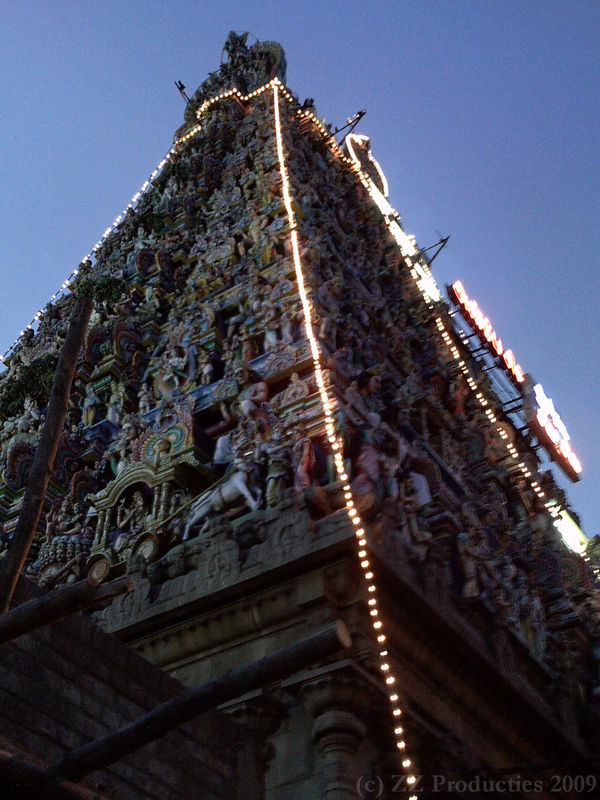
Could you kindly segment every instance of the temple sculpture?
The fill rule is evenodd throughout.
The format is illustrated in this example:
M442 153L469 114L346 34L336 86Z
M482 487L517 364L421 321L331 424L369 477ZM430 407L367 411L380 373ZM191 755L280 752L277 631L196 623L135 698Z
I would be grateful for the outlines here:
M436 774L451 780L515 772L541 779L548 797L550 775L563 774L566 756L582 765L598 741L600 681L599 553L597 540L582 554L566 546L555 523L557 508L576 516L542 460L532 434L507 413L485 366L458 328L453 307L438 291L426 257L385 204L385 183L366 136L338 141L318 118L311 101L300 102L285 86L285 57L280 45L230 33L219 66L193 94L164 164L93 253L85 280L110 281L111 292L97 299L77 367L67 419L25 574L46 590L87 577L99 582L130 572L137 588L96 615L97 622L158 666L190 685L251 661L337 617L344 619L354 638L350 653L228 705L226 710L251 729L262 747L265 799L391 797L394 778L410 776L427 788ZM0 382L0 548L9 548L47 408L51 381L68 324L74 294L66 290L48 307L7 356ZM396 704L401 706L404 733L397 734ZM382 620L386 632L383 646L373 620ZM396 677L392 696L383 663Z

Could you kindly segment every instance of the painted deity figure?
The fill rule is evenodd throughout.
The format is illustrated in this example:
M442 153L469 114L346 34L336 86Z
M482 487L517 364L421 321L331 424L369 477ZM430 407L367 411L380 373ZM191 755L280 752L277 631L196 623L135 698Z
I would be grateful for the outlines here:
M279 343L279 333L278 314L275 308L269 301L265 301L264 307L265 307L263 320L264 330L263 351L268 352L276 348Z
M158 373L158 388L163 397L168 397L176 390L182 387L185 383L187 378L186 373L186 368L188 361L188 355L185 350L181 345L167 348L163 353L160 359Z
M235 375L237 381L241 388L238 397L238 405L240 413L244 417L251 417L255 418L264 415L263 404L267 403L269 395L268 384L243 363L236 368Z
M310 438L306 434L306 425L301 421L296 427L295 432L295 441L292 450L292 460L294 475L294 483L297 491L301 492L310 487L313 483L314 468L316 463L316 458L313 444Z
M85 389L85 396L82 403L82 421L85 427L89 427L93 425L96 419L101 400L96 393L92 384L88 382Z
M107 417L108 421L116 425L119 425L124 410L124 406L126 398L125 385L121 382L113 381L111 385L111 393L107 407Z
M17 431L21 433L31 432L32 428L36 428L39 424L41 419L40 413L33 399L29 396L26 396L24 404L24 410L22 415L17 421Z
M281 405L285 405L305 397L309 394L309 390L305 381L301 379L298 373L293 372L290 377L290 382L284 391L281 398Z
M474 547L469 533L464 531L457 534L456 544L458 553L459 568L462 580L462 588L461 593L463 598L473 598L479 595L480 589L477 571L477 562Z
M399 497L403 508L406 520L406 525L410 543L417 553L419 561L423 561L427 554L432 535L419 520L418 515L419 504L417 490L414 484L412 476L408 475L402 483L400 487Z
M202 385L207 385L213 382L214 374L214 365L211 360L209 353L202 349L198 353L198 371L200 378L199 383Z
M138 393L138 413L141 415L147 414L154 405L154 394L149 383L143 384Z
M265 498L268 506L276 505L280 499L283 491L287 485L290 462L290 449L282 440L282 431L280 425L275 425L272 429L270 439L262 444L261 452L267 463L267 474Z
M378 426L380 418L377 412L379 410L378 395L381 384L381 378L377 375L373 375L367 371L363 371L358 375L356 379L347 389L345 395L345 400L349 407L351 417L359 425L364 419L374 426Z
M123 426L122 433L115 446L111 460L111 465L114 475L118 476L131 462L133 454L133 444L138 435L138 427L134 419L130 418L126 419Z
M152 232L147 236L144 227L140 225L137 232L137 236L133 244L132 252L128 260L128 266L131 264L135 265L138 253L143 249L147 248L151 249L155 247L157 243L154 233Z
M114 548L117 553L123 550L130 538L142 532L144 523L146 516L146 510L142 492L136 491L132 498L130 507L127 504L125 498L121 499L117 507L116 523L117 523L118 534L114 543Z

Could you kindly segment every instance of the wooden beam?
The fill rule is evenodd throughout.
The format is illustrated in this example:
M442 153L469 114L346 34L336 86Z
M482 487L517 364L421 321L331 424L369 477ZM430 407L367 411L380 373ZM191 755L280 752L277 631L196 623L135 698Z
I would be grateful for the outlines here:
M188 688L172 699L160 705L137 720L66 755L48 769L47 774L54 779L80 780L92 772L106 767L147 744L162 737L172 730L198 715L234 698L288 676L351 645L350 634L342 621L336 621L316 633L272 653L259 660L227 672L220 677Z
M129 576L125 576L104 584L97 584L85 580L38 598L33 599L11 609L0 616L0 644L4 643L32 631L53 623L60 619L82 610L102 604L119 595L132 590L135 581Z
M54 465L67 414L71 386L93 307L92 299L82 296L76 298L65 340L59 358L51 390L45 422L35 452L21 508L13 536L5 556L0 563L0 613L9 609L16 584L30 549L42 509L47 487Z

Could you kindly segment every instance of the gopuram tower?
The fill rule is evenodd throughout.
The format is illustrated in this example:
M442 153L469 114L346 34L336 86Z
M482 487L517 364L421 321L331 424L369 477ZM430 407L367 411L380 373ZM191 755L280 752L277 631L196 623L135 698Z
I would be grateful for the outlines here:
M301 105L285 86L285 59L281 46L229 34L224 63L194 93L169 153L85 261L7 355L0 383L0 529L5 556L10 547L47 408L50 386L77 293L91 291L95 303L71 389L68 413L25 574L47 591L88 577L99 583L126 573L135 577L135 589L94 616L98 624L186 685L204 681L304 637L331 620L342 619L352 634L353 646L340 655L231 703L224 709L252 731L262 756L265 799L280 800L441 796L504 796L499 781L520 778L512 796L528 796L524 781L536 782L536 797L575 797L567 776L592 774L590 756L597 744L600 627L593 550L584 559L560 535L577 519L538 456L557 442L536 424L543 401L535 386L458 283L444 300L425 254L402 228L367 137L351 133L340 143L319 120L309 99ZM560 449L566 471L577 473L577 460L565 442Z

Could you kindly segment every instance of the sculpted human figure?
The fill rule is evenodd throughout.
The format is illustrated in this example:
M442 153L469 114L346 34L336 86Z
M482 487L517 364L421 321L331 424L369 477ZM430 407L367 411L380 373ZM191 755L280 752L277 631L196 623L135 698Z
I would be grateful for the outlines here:
M361 511L365 512L369 510L379 502L381 495L380 482L381 470L380 455L373 429L367 425L363 424L356 427L352 434L350 442L351 467L351 485L357 507Z
M306 426L304 422L299 422L295 429L295 441L292 450L292 461L294 472L294 482L296 490L301 492L308 488L312 485L313 481L316 458L313 444L311 440L306 434Z
M214 368L209 355L205 350L201 349L198 354L197 377L197 382L202 385L210 384L213 380Z
M143 384L138 393L138 413L141 415L147 414L155 404L154 395L149 383Z
M126 396L125 385L121 382L112 381L111 386L111 394L107 406L107 419L112 423L116 425L120 424L121 417L123 413Z
M56 536L61 534L68 524L70 519L69 508L69 498L65 496L59 505L53 505L46 515L46 541L49 542Z
M38 426L41 418L40 413L33 399L29 396L26 396L24 404L24 410L22 415L17 421L17 431L20 433L30 432L33 428Z
M546 619L543 605L538 591L536 587L532 585L531 590L531 605L529 617L529 625L530 635L529 639L531 648L536 657L543 658L546 650L546 642L547 636Z
M138 311L154 319L160 310L160 302L156 288L152 286L147 286L144 293L144 300L138 305Z
M290 375L290 382L284 391L281 398L281 405L285 405L305 397L309 394L309 390L306 381L302 380L297 372Z
M92 383L87 383L85 390L85 396L82 405L82 421L85 427L89 427L93 425L96 419L101 400L95 392Z
M287 484L290 462L290 451L288 446L282 441L283 433L280 425L274 425L271 431L271 437L261 445L261 452L266 459L268 472L267 476L265 497L268 506L273 506L281 499L281 495Z
M335 350L329 358L327 363L330 370L334 370L346 379L350 379L355 372L352 362L352 355L351 350L347 344L343 344L342 346Z
M181 513L178 513L184 502L184 493L181 489L174 492L170 500L167 512L168 531L171 538L174 540L180 539L183 533L183 517Z
M134 270L137 264L138 256L141 250L148 249L153 249L157 243L154 233L152 232L147 236L144 227L140 225L137 232L137 236L134 241L132 247L131 252L127 258L126 267L128 271Z
M168 180L159 204L159 208L161 211L172 212L175 210L179 188L176 177L173 174Z
M182 387L185 383L187 379L186 368L188 361L188 355L185 349L180 345L176 345L167 349L162 353L159 364L158 373L158 388L163 397L169 397L173 391Z
M479 583L477 573L477 563L473 544L468 532L462 532L457 533L456 543L458 554L459 566L462 579L462 597L467 598L477 597L480 592Z
M278 313L274 306L269 301L265 301L264 306L264 311L263 322L264 330L263 351L267 352L277 347L279 340L279 328Z
M259 352L253 335L245 324L243 325L239 332L239 336L238 337L241 344L241 358L246 363L258 356Z
M251 417L255 418L264 415L264 411L262 405L268 401L269 392L267 383L261 379L259 375L251 370L246 364L239 364L235 371L235 377L240 389L238 397L238 405L240 412L243 417Z
M300 321L300 316L298 312L295 308L286 308L281 316L281 332L283 341L287 344L293 344L296 338L296 330L299 319Z
M377 397L381 384L381 379L378 375L374 375L367 371L363 371L357 376L355 380L348 388L345 393L344 399L355 413L356 424L360 424L366 420L372 425L377 426L380 418L378 413L380 406Z
M136 491L131 500L131 505L127 505L125 498L120 499L117 508L116 521L118 533L114 543L114 549L118 552L122 550L131 536L141 533L144 523L146 515L146 510L142 492Z
M60 520L59 526L55 532L55 536L72 536L81 534L84 524L85 517L82 509L79 503L74 503L71 514L64 514ZM65 507L68 508L68 502Z
M130 463L133 450L133 444L138 435L138 426L134 420L136 418L126 418L123 426L121 435L115 446L111 460L111 466L114 474L119 475Z
M407 475L400 486L399 498L402 504L405 515L410 541L417 553L420 561L425 559L432 536L430 532L419 522L418 515L419 503L418 505L417 491L414 485L412 475Z
M391 428L383 421L380 427L381 432L380 437L381 441L380 448L381 479L382 481L383 497L392 500L398 499L400 491L397 477L402 463L408 451L404 438Z

